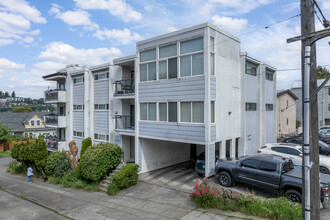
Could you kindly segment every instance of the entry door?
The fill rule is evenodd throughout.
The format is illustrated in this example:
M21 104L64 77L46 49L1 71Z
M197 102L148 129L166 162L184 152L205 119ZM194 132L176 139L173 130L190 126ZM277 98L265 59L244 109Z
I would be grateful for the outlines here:
M130 105L130 127L135 127L135 105Z
M59 114L60 116L64 116L65 114L65 109L62 105L59 109Z

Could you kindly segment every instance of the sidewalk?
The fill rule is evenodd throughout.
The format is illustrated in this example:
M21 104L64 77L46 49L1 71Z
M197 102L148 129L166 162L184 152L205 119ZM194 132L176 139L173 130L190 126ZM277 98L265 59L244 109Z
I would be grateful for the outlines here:
M68 217L75 219L135 219L155 219L159 220L164 219L182 219L186 220L199 219L234 219L227 217L195 210L195 205L189 198L188 193L176 190L141 182L134 186L121 192L118 196L110 196L101 192L86 192L69 188L63 188L55 185L42 182L42 180L34 179L34 182L29 184L26 177L22 175L12 175L5 172L6 168L2 159L0 159L0 185L4 190L20 196L41 206L58 212Z

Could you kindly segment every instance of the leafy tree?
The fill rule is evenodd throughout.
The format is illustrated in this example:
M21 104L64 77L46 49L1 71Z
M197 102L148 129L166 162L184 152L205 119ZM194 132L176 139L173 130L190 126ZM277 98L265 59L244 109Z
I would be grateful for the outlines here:
M2 124L0 124L0 143L7 142L10 140L12 135L11 136L10 131L11 129L6 126Z
M11 97L15 98L16 96L15 95L15 91L13 91L11 95Z
M84 153L89 146L92 146L92 141L90 137L87 138L82 141L82 145L80 155L80 159L81 159ZM78 164L77 173L77 177L80 178L81 176L81 163Z
M44 137L43 135L39 135L38 138L33 143L30 150L32 159L33 159L34 163L36 166L37 170L41 171L45 166L46 165L46 161L48 154L47 146L45 140L44 142Z
M32 109L28 106L19 106L15 107L12 111L13 112L19 113L20 112L32 112Z
M7 90L5 93L5 98L10 97L9 92Z
M0 98L3 98L3 93L4 92L0 91Z
M329 75L330 77L330 71L324 67L318 66L317 69L317 79L326 79Z
M296 128L300 127L301 123L299 120L296 120Z

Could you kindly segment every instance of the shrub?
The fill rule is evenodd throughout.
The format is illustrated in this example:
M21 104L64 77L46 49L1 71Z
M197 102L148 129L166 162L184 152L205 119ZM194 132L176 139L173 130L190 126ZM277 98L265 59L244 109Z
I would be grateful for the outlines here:
M45 173L48 175L52 175L55 177L61 177L65 175L66 173L72 169L71 166L68 156L67 157L66 152L62 151L63 152L51 152L51 153L47 159L45 169Z
M80 155L80 159L81 159L84 153L88 147L92 145L92 141L90 137L82 141L82 145ZM81 176L81 165L79 162L77 170L77 177L80 178Z
M191 198L195 203L197 207L206 208L215 208L220 209L226 211L228 210L233 211L239 211L245 214L252 215L262 218L275 219L297 219L297 220L302 218L301 205L302 204L294 203L283 197L278 198L274 199L261 199L251 194L241 194L234 196L227 193L220 193L220 191L215 188L210 186L209 182L203 180L203 181L200 185L198 179L196 179L196 184L193 189L193 191L190 195Z
M117 185L121 190L127 188L136 184L138 180L138 165L133 163L128 163L130 164L125 165L121 170L114 175L113 179L113 183Z
M119 164L121 155L123 152L119 146L108 143L101 143L87 148L80 162L81 164L81 177L89 181L98 181L106 177L109 172L113 169Z
M108 186L107 193L110 195L116 195L119 191L120 193L120 189L116 184L112 183L112 184Z
M10 162L6 171L12 174L18 174L26 172L26 168L24 167L22 163L21 163L16 160L14 160Z

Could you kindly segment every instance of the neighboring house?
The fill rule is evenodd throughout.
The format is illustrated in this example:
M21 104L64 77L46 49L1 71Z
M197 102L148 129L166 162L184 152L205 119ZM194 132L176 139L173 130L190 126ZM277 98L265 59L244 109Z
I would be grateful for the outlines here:
M56 133L56 129L52 128L45 127L44 121L44 117L45 113L36 112L22 113L2 112L4 113L0 113L0 123L5 125L10 128L11 128L11 134L20 136L37 138L41 134L46 136L49 135L55 135Z
M327 82L325 86L319 91L317 96L318 104L318 116L319 124L318 122L319 127L326 125L330 125L330 82ZM298 121L302 122L302 104L304 104L300 101L303 100L302 95L301 81L295 81L291 89L294 94L300 99L298 101L297 99L296 112L296 116ZM317 81L317 85L318 87L322 84L325 79L318 79Z
M57 115L46 116L46 125L52 124L57 130L59 149L68 149L68 142L73 139L77 144L80 153L83 138L92 137L93 143L106 142L116 143L124 149L124 161L135 161L139 166L140 172L146 172L194 159L202 151L206 151L206 177L213 174L215 163L215 149L219 150L220 158L254 154L265 142L276 142L276 84L275 69L240 51L240 41L211 24L206 23L142 41L137 43L136 55L114 59L112 66L108 63L87 68L76 64L70 65L53 74L42 76L46 80L57 82L56 89L45 91L45 102L57 104Z
M277 132L278 137L284 136L287 135L293 135L297 133L296 126L296 102L299 98L289 89L286 90L278 91L277 96Z

